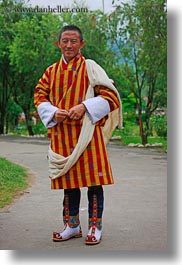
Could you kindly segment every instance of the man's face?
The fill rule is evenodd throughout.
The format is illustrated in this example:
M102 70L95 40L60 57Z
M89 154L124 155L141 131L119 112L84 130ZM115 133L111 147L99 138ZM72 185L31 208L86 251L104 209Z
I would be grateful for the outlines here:
M69 30L62 33L61 38L59 42L59 46L63 55L67 62L68 62L76 56L81 48L84 46L84 41L80 41L80 37L78 32L76 31Z

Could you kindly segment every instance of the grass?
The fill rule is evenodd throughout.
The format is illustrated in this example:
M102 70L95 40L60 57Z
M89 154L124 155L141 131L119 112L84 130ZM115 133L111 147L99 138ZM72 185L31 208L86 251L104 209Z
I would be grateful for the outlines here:
M117 136L121 136L121 143L125 145L128 145L130 143L134 143L134 144L138 143L142 143L141 138L138 134L138 127L134 127L132 128L128 128L131 130L127 130L127 134L126 131L116 129L113 134L113 135ZM148 138L148 143L151 144L158 143L162 143L162 150L166 151L167 149L167 139L164 137L160 137L154 136L156 137L150 136Z
M11 203L13 199L18 193L26 188L28 184L27 177L27 170L24 168L9 161L4 158L0 158L0 208L1 208Z
M165 152L167 149L167 142L166 138L160 137L150 137L149 135L148 139L148 143L151 144L158 143L162 143L162 147ZM130 143L141 143L141 137L137 136L136 137L132 136L122 136L122 143L126 145L128 145Z

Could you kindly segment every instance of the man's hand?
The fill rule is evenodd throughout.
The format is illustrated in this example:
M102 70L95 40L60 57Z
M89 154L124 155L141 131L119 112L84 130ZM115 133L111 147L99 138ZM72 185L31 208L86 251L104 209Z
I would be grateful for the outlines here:
M63 122L68 116L68 112L64 109L59 109L55 112L54 117L54 119L59 123Z
M75 106L70 109L68 113L68 116L70 119L77 120L81 119L84 114L86 110L86 108L84 104L82 103L80 104Z

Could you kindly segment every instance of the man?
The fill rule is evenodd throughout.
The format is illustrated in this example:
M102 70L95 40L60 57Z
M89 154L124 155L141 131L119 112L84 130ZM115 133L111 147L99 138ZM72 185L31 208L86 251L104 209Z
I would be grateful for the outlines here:
M63 212L64 229L59 232L53 232L53 241L64 241L74 237L82 237L82 232L79 218L80 190L81 187L88 187L88 233L85 240L85 244L97 244L101 242L102 228L102 218L104 202L103 188L102 185L113 184L113 178L106 150L103 130L106 124L110 114L120 107L120 100L117 91L107 76L103 69L91 60L85 60L80 51L84 47L84 42L81 30L77 27L73 25L64 26L60 33L58 45L61 50L62 54L60 61L48 67L36 86L34 98L34 102L41 119L48 130L48 135L50 139L49 158L49 169L52 189L64 189ZM114 118L113 121L118 120Z

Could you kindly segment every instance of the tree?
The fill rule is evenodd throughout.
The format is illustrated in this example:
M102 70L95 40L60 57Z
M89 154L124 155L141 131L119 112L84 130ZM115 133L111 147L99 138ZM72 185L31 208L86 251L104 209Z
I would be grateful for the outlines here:
M8 101L8 102L6 106L6 129L5 133L7 134L9 130L9 127L11 131L14 131L18 125L19 117L21 116L22 112L22 110L20 106L15 103L12 96L11 96Z
M110 16L110 35L113 44L117 46L119 52L125 66L126 74L131 82L132 86L130 89L136 99L137 113L138 121L140 128L140 133L143 145L147 143L147 139L149 132L149 124L152 113L159 107L166 107L166 94L167 80L166 68L167 54L166 50L167 40L166 42L167 33L166 4L164 0L143 1L139 0L135 0L130 3L121 4L117 6L115 11Z
M29 134L29 135L33 135L33 131L31 121L31 117L30 112L33 107L33 99L34 89L38 81L42 74L48 66L59 59L60 55L59 51L55 44L57 37L58 26L61 24L57 16L50 14L36 14L32 15L27 14L24 18L14 25L14 39L10 47L10 56L11 64L13 67L14 72L13 73L15 77L14 84L12 91L13 96L16 103L21 106L25 115L26 120L26 124Z
M0 15L1 13L0 20L0 134L4 134L4 129L7 113L7 107L8 103L11 93L11 88L13 83L13 79L12 68L10 64L9 55L9 46L13 39L13 30L12 30L14 23L18 21L21 17L21 14L17 14L9 12L8 11L13 9L15 6L15 1L12 1L4 0L0 2ZM22 6L22 3L18 3L17 6Z

